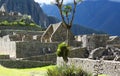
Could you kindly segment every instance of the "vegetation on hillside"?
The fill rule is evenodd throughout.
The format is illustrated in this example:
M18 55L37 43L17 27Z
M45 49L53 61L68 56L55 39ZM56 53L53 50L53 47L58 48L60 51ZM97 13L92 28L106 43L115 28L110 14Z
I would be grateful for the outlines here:
M2 22L0 22L0 26L36 26L36 24L32 23L28 24L24 22L20 21L17 21L9 22L6 20Z
M26 26L39 27L32 19L30 15L23 15L21 16L17 15L12 15L14 16L7 14L9 13L5 13L5 19L0 18L2 19L0 21L0 26Z
M39 26L33 22L27 22L26 20L22 19L18 21L14 21L10 22L6 20L1 22L0 21L0 26L34 26L32 27L37 26Z

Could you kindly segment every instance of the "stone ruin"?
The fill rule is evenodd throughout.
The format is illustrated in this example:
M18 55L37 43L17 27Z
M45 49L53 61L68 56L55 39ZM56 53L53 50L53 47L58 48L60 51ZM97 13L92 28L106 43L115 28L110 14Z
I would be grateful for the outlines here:
M3 55L9 55L9 57L15 59L19 58L23 58L35 56L48 54L52 53L56 53L55 52L59 43L65 41L66 39L66 29L67 29L62 23L58 23L56 24L52 24L45 30L47 31L42 31L36 30L32 31L28 30L11 30L9 29L5 30L5 29L0 31L0 54ZM106 34L100 34L82 35L74 36L71 31L69 31L70 41L70 45L72 46L71 51L69 57L87 58L98 60L96 59L111 60L119 61L120 59L120 37L118 36L110 36ZM1 30L3 28L1 27L0 27Z
M111 60L120 61L120 37L118 36L111 36L104 34L94 34L90 35L82 35L76 36L76 40L79 41L83 42L82 43L82 46L80 46L86 48L89 53L88 58L97 60L101 59L106 60Z
M28 30L16 30L20 28L18 28L15 30L14 31L13 27L9 28L10 29L5 28L4 28L5 29L0 31L0 54L3 55L9 55L10 58L15 59L28 57L42 55L48 54L55 53L55 52L57 48L58 44L66 39L66 27L65 29L62 23L59 23L57 24L50 25L46 31L41 31L37 30L37 29L32 31L31 29L31 32L28 28ZM74 37L71 32L70 34L71 38L72 39L70 40L74 42L75 45L77 43L74 41ZM3 27L4 26L0 26L0 29L2 29ZM24 27L23 29L25 29Z

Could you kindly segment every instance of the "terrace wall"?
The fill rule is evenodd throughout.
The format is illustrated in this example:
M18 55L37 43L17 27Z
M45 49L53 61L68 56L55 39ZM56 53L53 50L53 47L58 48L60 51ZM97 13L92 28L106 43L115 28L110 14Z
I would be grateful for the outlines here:
M81 67L86 71L93 73L97 72L96 71L94 71L98 69L96 68L99 68L99 71L98 72L101 73L106 74L108 76L119 76L120 74L120 62L114 61L107 61L93 60L88 59L76 58L69 58L68 64L72 64L73 66L73 64L77 67ZM57 58L57 65L63 65L63 63L64 63L62 58L58 57Z

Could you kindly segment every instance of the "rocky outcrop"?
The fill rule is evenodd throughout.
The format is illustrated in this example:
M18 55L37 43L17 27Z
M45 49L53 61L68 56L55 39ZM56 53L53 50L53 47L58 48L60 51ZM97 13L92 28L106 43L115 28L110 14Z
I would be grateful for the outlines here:
M91 51L88 58L93 59L98 59L109 60L120 61L120 49L116 47L106 46L106 48L104 47L100 47L95 49Z
M104 47L101 47L97 48L91 51L90 55L89 56L90 59L98 59L102 57L103 53L105 50L105 48Z
M40 7L38 3L37 3L33 0L0 0L0 7L2 7L3 3L5 5L7 12L21 12L19 13L24 14L31 15L31 16L35 22L43 27L48 26L50 24L51 24L51 21L47 15L45 14L44 13ZM54 22L52 22L52 23L56 23ZM53 19L52 21L54 21Z

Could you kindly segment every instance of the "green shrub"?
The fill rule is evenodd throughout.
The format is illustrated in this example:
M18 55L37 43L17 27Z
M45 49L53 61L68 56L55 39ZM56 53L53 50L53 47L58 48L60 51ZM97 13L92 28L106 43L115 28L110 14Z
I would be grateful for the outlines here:
M63 42L59 44L57 50L56 54L58 55L56 56L63 57L63 59L66 63L68 60L68 54L69 50L67 44L64 42Z
M18 25L18 22L16 21L11 23L14 25Z
M34 23L30 23L30 26L36 26L36 24Z
M86 72L80 68L76 68L75 66L69 66L65 65L63 66L57 66L51 69L48 69L47 74L49 76L92 76L92 75Z
M23 22L19 22L20 27L21 26L25 26L26 24Z
M9 24L10 23L6 20L0 23L3 25L4 25L8 26Z

